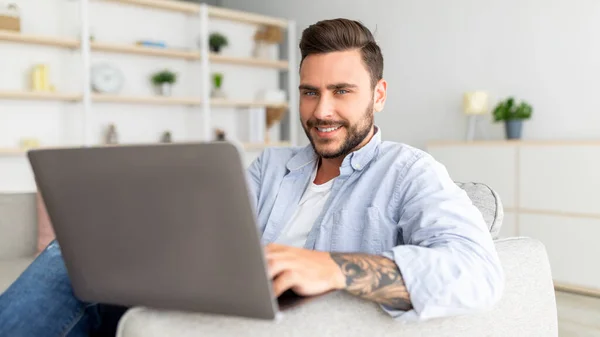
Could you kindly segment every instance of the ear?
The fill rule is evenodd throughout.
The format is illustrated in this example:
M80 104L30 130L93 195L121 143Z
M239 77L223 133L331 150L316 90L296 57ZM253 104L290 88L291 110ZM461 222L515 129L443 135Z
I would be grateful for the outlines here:
M380 79L382 80L379 80L374 89L374 99L373 97L374 104L373 108L375 112L379 112L383 110L385 103L387 95L387 83L384 79Z

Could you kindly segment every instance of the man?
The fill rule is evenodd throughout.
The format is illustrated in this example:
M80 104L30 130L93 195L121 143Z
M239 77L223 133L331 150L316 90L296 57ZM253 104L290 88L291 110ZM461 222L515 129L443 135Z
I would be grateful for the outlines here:
M249 180L274 290L277 296L290 288L300 295L316 295L336 288L380 304L390 315L422 319L466 313L488 308L498 300L503 290L503 273L490 235L481 214L462 190L454 184L443 167L424 152L405 145L381 141L381 129L374 125L374 112L383 110L386 99L387 82L383 79L383 57L370 31L358 22L342 19L318 22L304 30L300 44L302 58L300 66L300 118L311 147L268 149L248 168ZM99 327L113 329L124 309L79 302L73 295L57 244L53 242L0 299L0 335L22 334L53 336L78 336Z

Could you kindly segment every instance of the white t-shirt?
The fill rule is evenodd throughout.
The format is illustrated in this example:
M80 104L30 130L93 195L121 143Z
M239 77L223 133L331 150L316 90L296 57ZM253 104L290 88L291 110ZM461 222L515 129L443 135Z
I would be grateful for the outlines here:
M331 188L335 178L321 185L317 185L313 182L316 176L317 164L314 170L309 184L303 195L295 212L277 240L276 243L290 246L303 247L305 243L309 233L313 226L317 218L321 213L325 203L330 195Z

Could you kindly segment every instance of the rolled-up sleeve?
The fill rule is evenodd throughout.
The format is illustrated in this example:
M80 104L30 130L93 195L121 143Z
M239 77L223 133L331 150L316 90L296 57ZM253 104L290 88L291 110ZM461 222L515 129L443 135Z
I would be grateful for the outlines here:
M407 168L403 177L399 180L396 192L396 202L400 206L398 227L404 243L383 254L394 260L399 268L411 298L413 310L406 312L383 307L392 316L407 319L425 319L464 314L491 308L500 298L504 290L504 274L492 238L481 213L474 205L465 192L452 181L444 166L437 162L426 153Z

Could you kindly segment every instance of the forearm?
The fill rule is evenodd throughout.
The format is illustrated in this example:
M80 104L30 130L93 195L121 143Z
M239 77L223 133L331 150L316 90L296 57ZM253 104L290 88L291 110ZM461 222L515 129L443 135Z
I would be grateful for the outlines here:
M405 310L413 309L409 294L400 271L395 262L383 256L365 254L347 253L331 253L331 257L339 267L346 280L346 285L345 290L352 294L384 305L394 309Z

